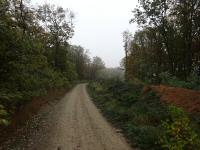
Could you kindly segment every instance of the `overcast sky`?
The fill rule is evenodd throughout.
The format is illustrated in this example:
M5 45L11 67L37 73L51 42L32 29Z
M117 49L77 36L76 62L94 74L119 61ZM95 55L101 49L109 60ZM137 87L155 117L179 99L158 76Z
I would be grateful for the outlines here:
M45 2L61 6L64 8L68 8L74 12L76 16L75 23L75 34L71 41L72 44L80 45L89 50L91 57L96 56L101 57L106 64L107 67L118 67L121 60L124 56L122 35L123 31L128 30L132 32L136 31L136 25L130 24L129 25L129 21L133 16L131 12L135 7L137 3L137 0L32 0L32 2L40 5Z

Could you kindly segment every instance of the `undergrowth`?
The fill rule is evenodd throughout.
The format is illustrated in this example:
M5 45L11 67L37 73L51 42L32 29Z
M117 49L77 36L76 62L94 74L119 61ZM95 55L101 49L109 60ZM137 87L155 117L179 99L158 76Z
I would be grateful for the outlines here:
M96 105L101 109L106 118L114 124L117 128L121 128L124 134L129 140L133 147L137 147L143 150L199 150L199 138L197 134L195 129L191 127L190 121L188 115L181 109L174 106L168 106L161 103L158 96L154 92L150 91L146 93L142 92L143 86L119 81L105 81L100 82L93 82L88 85L88 88L91 96Z

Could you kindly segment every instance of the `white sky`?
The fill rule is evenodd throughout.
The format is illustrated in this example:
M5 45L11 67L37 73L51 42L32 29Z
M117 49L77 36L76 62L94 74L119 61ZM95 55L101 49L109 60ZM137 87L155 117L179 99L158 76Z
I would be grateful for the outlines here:
M123 43L122 35L123 31L128 30L132 32L136 31L136 26L132 24L130 26L129 21L133 16L131 12L136 6L138 0L32 0L32 3L41 4L45 2L61 6L64 8L68 8L74 12L76 16L75 21L75 34L71 41L72 44L80 45L89 50L91 57L96 56L101 57L106 64L107 67L118 67L121 60L124 56Z

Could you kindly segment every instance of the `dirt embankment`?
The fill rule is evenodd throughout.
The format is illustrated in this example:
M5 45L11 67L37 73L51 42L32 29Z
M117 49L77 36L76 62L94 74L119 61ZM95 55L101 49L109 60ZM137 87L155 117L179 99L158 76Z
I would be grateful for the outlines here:
M175 87L171 87L163 85L159 85L161 86L150 86L151 89L158 93L161 97L160 97L162 101L167 103L169 104L173 104L177 106L181 107L185 110L191 113L200 113L200 91L198 91L187 89Z
M55 89L49 90L46 96L40 97L36 97L34 98L29 102L20 108L12 117L11 124L8 126L7 127L3 126L0 127L0 143L1 143L6 140L11 136L15 135L16 134L21 134L24 124L35 115L37 114L40 109L50 103L55 102L61 99L65 94L67 89L63 88L59 88L61 89Z

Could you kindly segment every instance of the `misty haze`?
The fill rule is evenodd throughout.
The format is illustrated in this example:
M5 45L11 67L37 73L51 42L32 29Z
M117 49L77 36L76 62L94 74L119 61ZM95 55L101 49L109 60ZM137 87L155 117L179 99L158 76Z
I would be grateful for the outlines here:
M200 150L200 0L88 0L0 0L0 150Z

